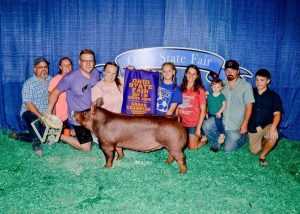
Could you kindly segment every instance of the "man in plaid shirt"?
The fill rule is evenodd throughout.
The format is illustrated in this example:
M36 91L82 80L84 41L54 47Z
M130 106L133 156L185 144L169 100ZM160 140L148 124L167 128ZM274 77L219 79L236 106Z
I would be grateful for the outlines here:
M30 123L41 117L45 114L48 104L48 91L49 83L51 78L48 74L48 67L50 63L43 57L40 57L34 60L34 75L25 81L23 85L22 92L22 105L20 113L21 117L23 121L27 126L29 130L29 134L27 136L27 141L31 141L33 150L40 158L42 155L42 150L41 143L33 129ZM36 125L39 132L42 134L45 128L40 122L37 122ZM20 136L15 137L21 140L25 140Z

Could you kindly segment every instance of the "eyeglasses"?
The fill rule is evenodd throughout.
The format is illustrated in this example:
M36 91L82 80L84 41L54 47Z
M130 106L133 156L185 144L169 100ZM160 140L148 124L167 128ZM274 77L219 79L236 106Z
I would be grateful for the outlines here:
M81 62L86 63L90 63L90 64L94 63L94 60L84 60L80 59Z
M47 69L49 67L47 66L36 66L36 68L41 69Z

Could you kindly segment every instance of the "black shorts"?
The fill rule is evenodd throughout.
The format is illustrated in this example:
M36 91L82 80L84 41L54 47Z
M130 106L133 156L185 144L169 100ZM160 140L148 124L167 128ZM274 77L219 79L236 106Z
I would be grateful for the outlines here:
M63 130L66 129L70 129L70 125L68 121L69 120L65 120L64 122L63 120Z
M84 127L82 126L77 126L73 125L77 138L80 144L84 144L86 143L93 142L93 139L90 131Z

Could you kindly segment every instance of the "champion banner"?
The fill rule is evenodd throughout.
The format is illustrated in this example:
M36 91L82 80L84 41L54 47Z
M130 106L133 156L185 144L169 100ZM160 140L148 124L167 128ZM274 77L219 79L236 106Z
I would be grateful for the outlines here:
M122 111L123 114L155 114L156 110L157 90L159 82L159 72L152 72L141 70L137 70L125 69L124 86L123 96Z

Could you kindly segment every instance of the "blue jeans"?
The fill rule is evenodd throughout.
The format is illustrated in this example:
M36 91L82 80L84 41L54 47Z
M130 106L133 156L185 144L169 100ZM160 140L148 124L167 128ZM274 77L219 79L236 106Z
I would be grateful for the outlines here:
M208 114L209 117L214 117L215 119L215 123L217 127L219 134L224 134L225 132L224 126L222 120L222 116L219 118L215 116L217 115L214 115Z
M32 148L34 151L42 149L41 144L41 143L31 125L31 121L32 122L39 118L34 114L31 112L27 110L22 114L22 118L23 122L27 125L29 132L28 134L23 136L21 133L20 135L18 134L16 138L19 140L25 141L26 142L31 141L32 143ZM45 126L38 121L35 124L39 133L43 134L45 130ZM22 136L23 137L25 138L23 140Z
M240 134L240 130L225 130L225 135L224 150L227 152L231 152L236 150L246 143L247 139L247 134ZM219 133L216 125L214 117L211 117L204 121L204 122L202 127L211 145L211 148L215 148L219 149L221 145L218 142Z

